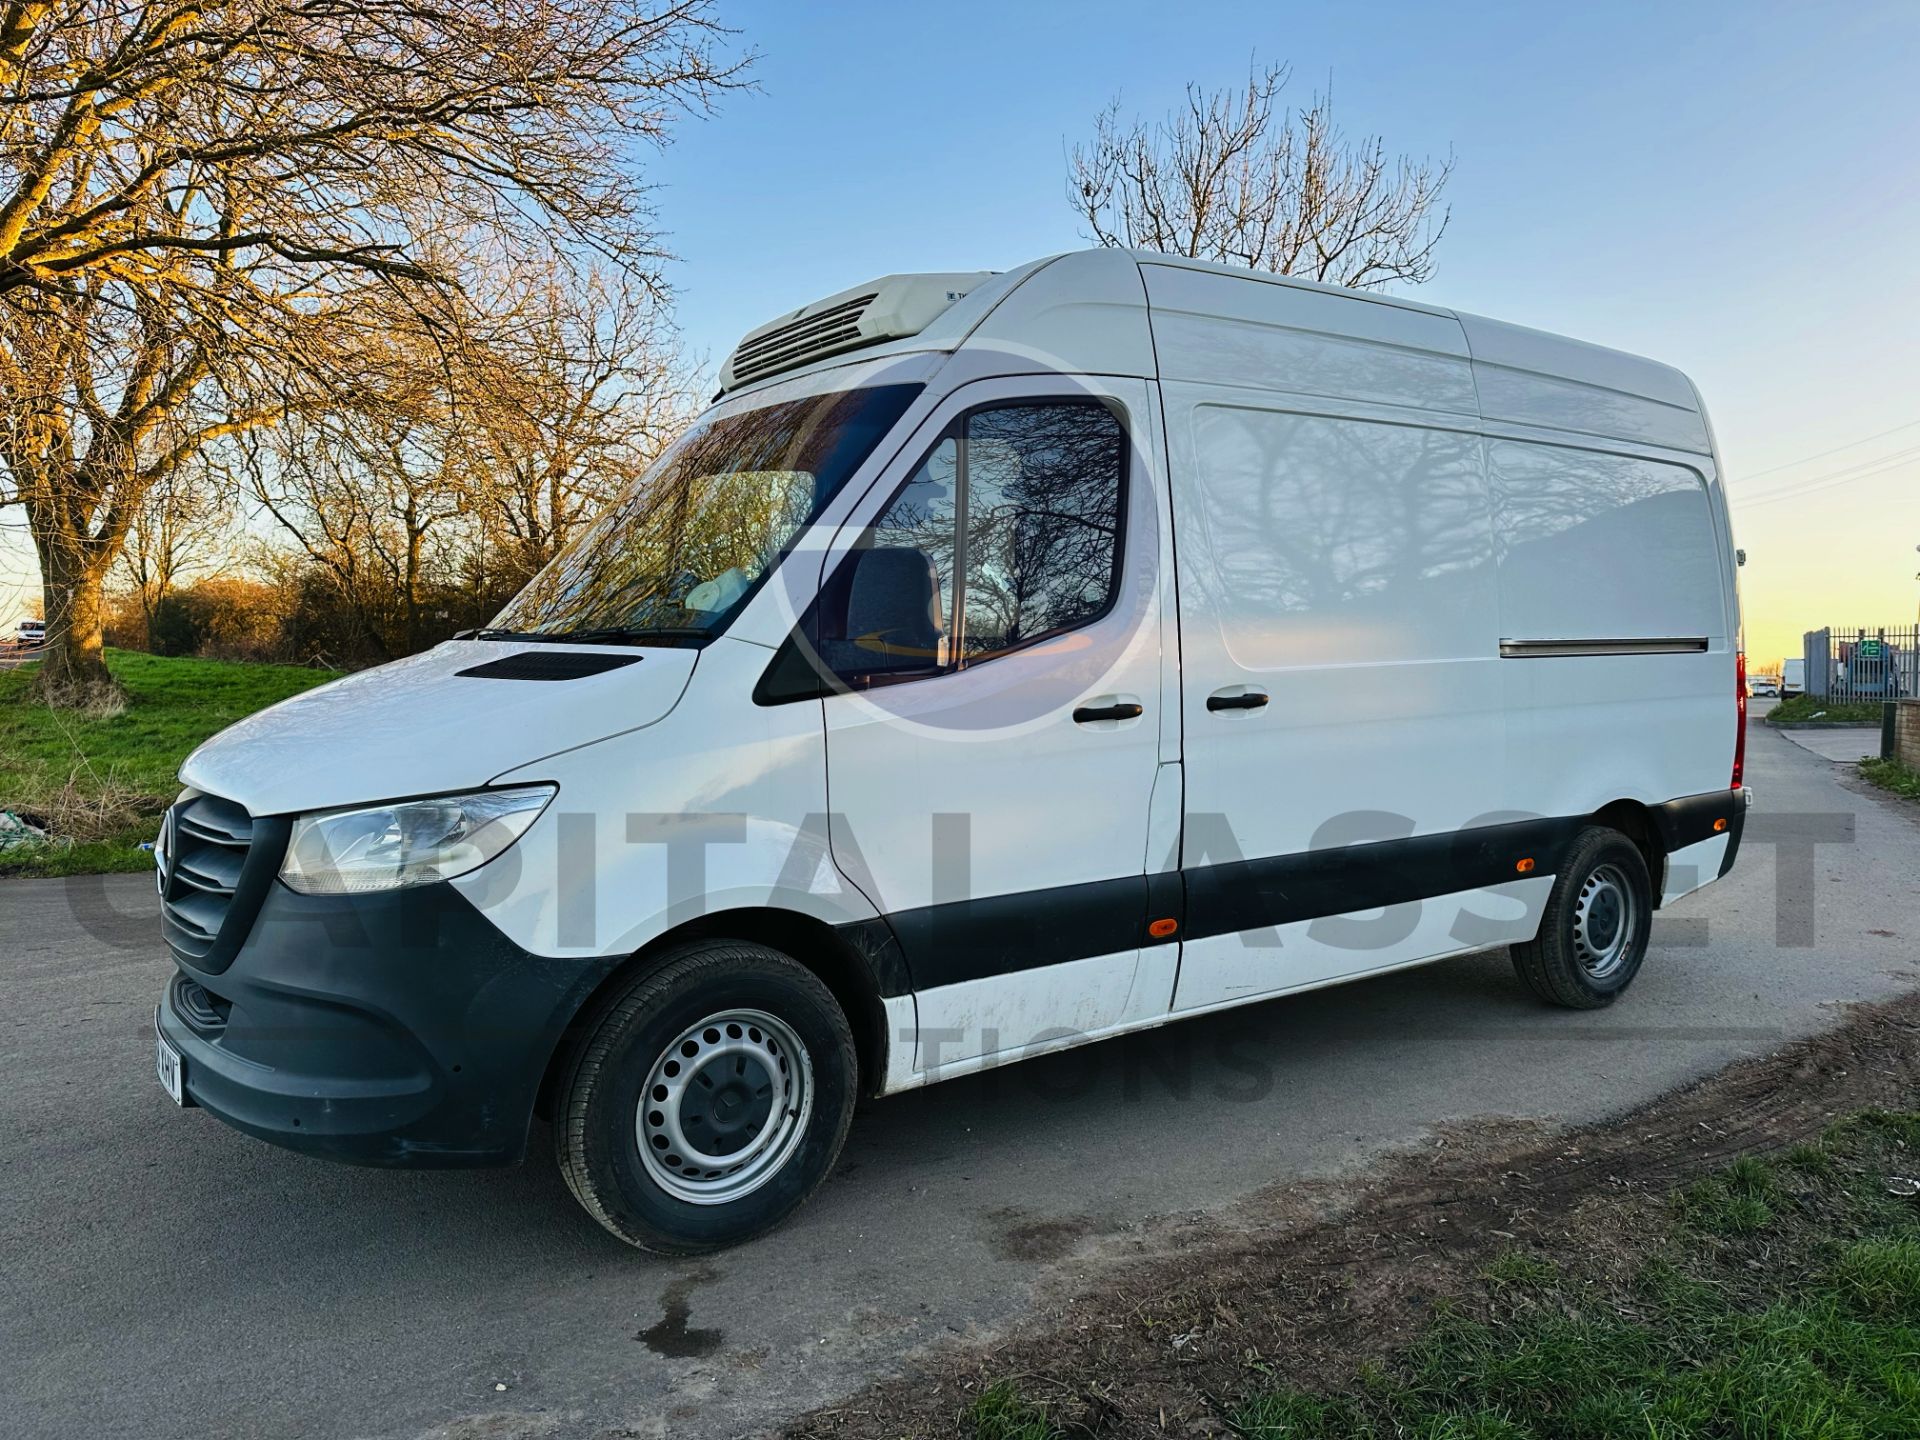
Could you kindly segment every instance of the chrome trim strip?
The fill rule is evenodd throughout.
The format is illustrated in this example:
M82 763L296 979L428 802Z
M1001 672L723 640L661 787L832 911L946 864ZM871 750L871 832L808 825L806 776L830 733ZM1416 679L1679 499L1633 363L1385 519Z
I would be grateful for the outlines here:
M1644 655L1706 652L1709 644L1707 636L1681 637L1558 639L1502 639L1499 652L1503 658L1536 658L1615 655Z

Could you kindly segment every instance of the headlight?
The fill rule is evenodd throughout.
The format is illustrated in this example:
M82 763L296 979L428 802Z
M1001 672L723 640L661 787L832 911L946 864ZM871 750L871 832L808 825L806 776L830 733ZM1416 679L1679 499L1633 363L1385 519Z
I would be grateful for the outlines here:
M293 827L279 877L294 890L309 895L337 895L381 891L451 878L481 867L509 848L532 824L556 793L554 786L530 786L312 814L300 817Z

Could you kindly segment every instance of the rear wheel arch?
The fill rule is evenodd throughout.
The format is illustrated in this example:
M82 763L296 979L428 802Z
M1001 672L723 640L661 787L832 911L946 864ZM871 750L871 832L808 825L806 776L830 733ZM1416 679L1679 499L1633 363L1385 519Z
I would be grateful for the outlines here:
M557 1092L572 1054L610 1002L624 992L638 975L658 967L668 955L693 941L726 939L750 942L784 953L816 975L839 1003L853 1032L863 1091L876 1094L885 1074L890 1040L881 984L873 963L834 927L801 912L770 907L728 909L696 918L661 934L614 967L582 1001L559 1037L549 1057L537 1095L535 1112L545 1120L554 1118Z
M1640 801L1623 798L1608 803L1590 816L1590 823L1618 831L1633 843L1645 862L1652 891L1652 903L1655 910L1660 907L1664 884L1667 850L1651 809Z
M1647 954L1656 890L1640 846L1618 827L1597 820L1582 827L1572 839L1564 863L1553 878L1536 937L1509 947L1516 973L1541 1000L1569 1008L1592 1009L1610 1004L1631 985Z

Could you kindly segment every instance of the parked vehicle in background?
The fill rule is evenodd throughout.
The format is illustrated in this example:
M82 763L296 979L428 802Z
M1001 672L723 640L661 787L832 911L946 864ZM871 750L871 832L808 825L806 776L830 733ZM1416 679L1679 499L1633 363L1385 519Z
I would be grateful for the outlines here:
M1823 627L1803 633L1803 686L1807 694L1842 705L1865 704L1920 695L1920 624L1864 627Z
M1780 689L1780 693L1783 698L1804 693L1805 662L1803 658L1789 658L1784 661Z
M1839 692L1851 700L1899 698L1903 693L1902 670L1910 667L1911 655L1903 656L1897 647L1883 637L1863 637L1835 646L1838 662L1835 666L1835 683Z
M45 644L45 622L39 619L21 619L16 628L15 643L21 647L37 648Z
M1760 675L1752 678L1749 683L1749 695L1756 698L1778 698L1780 691L1779 682L1772 676Z
M988 273L889 276L805 306L747 335L726 363L717 402L483 631L296 697L239 723L189 756L157 849L165 933L176 967L157 1010L156 1066L170 1094L261 1138L328 1157L396 1167L517 1161L536 1113L549 1116L560 1171L587 1211L627 1243L677 1253L729 1245L780 1222L822 1182L842 1145L856 1101L1189 1016L1504 944L1523 983L1545 1002L1590 1009L1616 1000L1644 962L1653 911L1729 870L1744 827L1745 680L1732 538L1709 427L1692 383L1666 365L1414 301L1110 248Z

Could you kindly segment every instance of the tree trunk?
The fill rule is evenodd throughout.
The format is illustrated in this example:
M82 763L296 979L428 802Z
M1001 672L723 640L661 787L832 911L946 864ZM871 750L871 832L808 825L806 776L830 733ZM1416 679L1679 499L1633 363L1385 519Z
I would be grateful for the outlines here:
M105 666L103 654L103 589L106 567L71 555L69 546L42 547L46 628L46 652L38 677L39 692L50 705L92 706L118 699L122 693Z
M403 579L403 589L406 654L416 654L422 647L422 632L420 590L424 529L418 524L418 508L410 497L404 513L406 529L406 549Z

